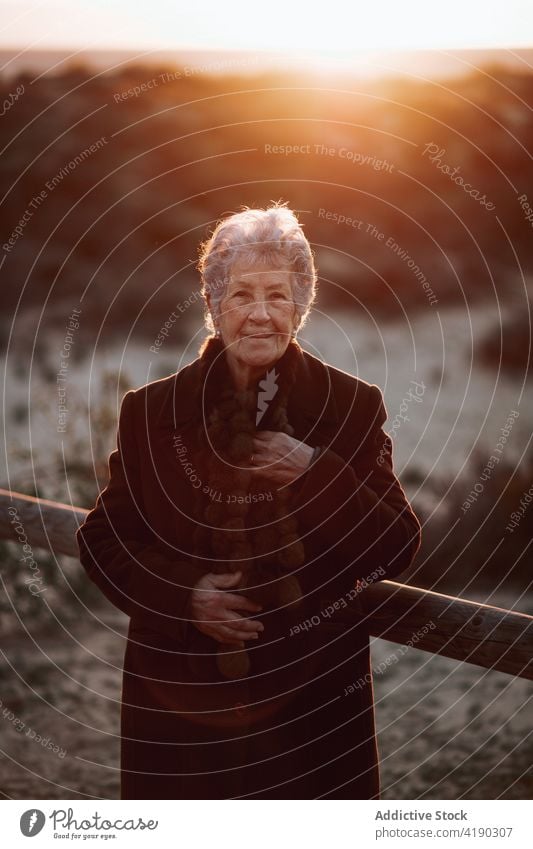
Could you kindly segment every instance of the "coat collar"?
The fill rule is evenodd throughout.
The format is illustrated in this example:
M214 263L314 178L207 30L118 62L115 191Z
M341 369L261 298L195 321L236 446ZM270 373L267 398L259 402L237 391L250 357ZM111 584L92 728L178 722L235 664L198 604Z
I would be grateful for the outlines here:
M288 420L292 424L303 419L306 424L333 426L339 422L338 411L333 392L330 370L326 364L302 349L300 353L296 380L289 399L288 410ZM196 403L196 395L200 372L200 356L168 379L169 385L156 419L156 428L176 430L178 425L196 421L200 424L203 420L201 405Z

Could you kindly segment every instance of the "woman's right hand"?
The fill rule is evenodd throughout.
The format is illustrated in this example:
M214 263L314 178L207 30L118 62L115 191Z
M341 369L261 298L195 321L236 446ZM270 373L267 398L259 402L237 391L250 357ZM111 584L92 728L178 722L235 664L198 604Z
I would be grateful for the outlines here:
M261 611L262 607L239 594L221 591L221 590L237 586L243 574L239 572L222 574L208 573L199 580L191 592L190 606L192 623L203 633L222 643L241 644L244 640L257 639L259 634L265 629L261 622L249 619L237 612L240 610L255 613Z

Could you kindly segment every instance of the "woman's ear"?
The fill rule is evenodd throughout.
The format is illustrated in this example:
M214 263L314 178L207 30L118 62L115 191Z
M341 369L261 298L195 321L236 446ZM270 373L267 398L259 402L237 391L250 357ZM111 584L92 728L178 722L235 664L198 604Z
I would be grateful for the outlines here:
M206 292L205 295L206 304L213 326L216 327L216 323L214 317L213 312L211 308L211 301L210 294Z

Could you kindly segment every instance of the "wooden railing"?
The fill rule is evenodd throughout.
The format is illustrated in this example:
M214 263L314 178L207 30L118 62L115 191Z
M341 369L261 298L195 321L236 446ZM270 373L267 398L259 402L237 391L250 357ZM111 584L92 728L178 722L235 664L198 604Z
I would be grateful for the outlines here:
M528 679L533 681L533 617L525 614L458 598L383 579L364 589L360 595L371 635L440 655ZM8 509L13 508L30 546L44 548L55 553L79 557L75 533L87 514L87 510L0 489L0 539L19 539L21 529L12 522L15 514Z

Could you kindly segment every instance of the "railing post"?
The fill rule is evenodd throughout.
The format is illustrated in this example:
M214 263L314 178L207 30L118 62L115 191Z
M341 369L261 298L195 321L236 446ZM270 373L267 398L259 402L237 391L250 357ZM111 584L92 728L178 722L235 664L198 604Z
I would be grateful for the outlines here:
M430 652L532 680L533 676L533 616L476 602L469 601L392 581L385 580L376 582L360 593L361 602L372 635ZM19 540L22 533L32 547L40 547L77 558L79 554L75 533L89 511L83 509L0 489L0 538Z

